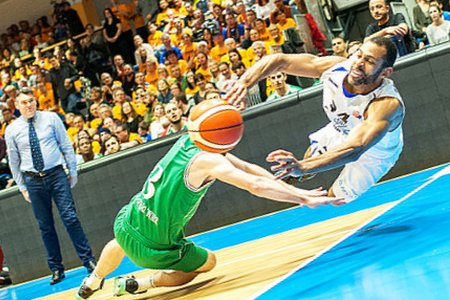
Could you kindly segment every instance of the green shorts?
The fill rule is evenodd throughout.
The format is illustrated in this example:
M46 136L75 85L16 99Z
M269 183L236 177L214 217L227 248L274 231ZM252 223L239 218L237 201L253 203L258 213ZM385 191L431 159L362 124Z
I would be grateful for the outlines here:
M114 224L114 230L115 238L126 254L136 265L145 268L163 270L176 270L186 272L191 272L196 270L206 263L208 256L208 252L206 249L196 246L193 242L186 239L181 239L177 244L166 246L155 244L155 241L150 241L134 229L126 220L127 210L127 205L119 212Z

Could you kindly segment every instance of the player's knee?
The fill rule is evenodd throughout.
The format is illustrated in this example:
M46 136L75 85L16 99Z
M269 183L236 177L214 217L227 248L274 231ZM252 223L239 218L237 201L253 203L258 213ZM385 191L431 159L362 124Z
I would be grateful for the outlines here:
M216 255L212 252L208 251L208 257L206 262L200 268L195 271L199 273L205 272L208 272L214 268L216 266L217 262Z

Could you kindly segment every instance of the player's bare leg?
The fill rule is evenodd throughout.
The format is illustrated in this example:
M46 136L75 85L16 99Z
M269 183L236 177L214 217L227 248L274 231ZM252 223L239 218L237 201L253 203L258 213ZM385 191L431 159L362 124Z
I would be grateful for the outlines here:
M148 289L158 287L167 287L183 285L191 281L201 273L207 272L213 269L216 264L216 258L213 252L208 251L208 258L204 265L192 272L175 271L171 270L167 271L159 271L151 276L139 279L136 279L132 277L119 277L115 279L114 290L114 296L118 296L128 294L137 294L146 292Z
M113 240L106 245L102 251L100 258L96 267L92 273L84 280L78 291L76 295L77 299L87 299L98 290L102 288L105 277L112 272L119 266L123 259L125 255L124 251L120 246L114 238Z

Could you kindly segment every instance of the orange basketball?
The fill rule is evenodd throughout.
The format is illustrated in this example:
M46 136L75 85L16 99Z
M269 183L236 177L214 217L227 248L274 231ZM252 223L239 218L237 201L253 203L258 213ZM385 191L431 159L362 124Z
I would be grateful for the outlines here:
M237 145L241 138L243 133L243 120L239 111L233 106L222 100L204 100L192 109L189 117L188 130L191 140L201 149L205 151L217 153L222 153L230 151Z

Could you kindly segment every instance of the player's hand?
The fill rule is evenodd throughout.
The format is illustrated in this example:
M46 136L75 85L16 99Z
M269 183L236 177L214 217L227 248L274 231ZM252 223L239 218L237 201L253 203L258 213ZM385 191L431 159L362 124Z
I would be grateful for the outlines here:
M276 179L283 179L289 176L298 177L303 176L304 172L303 168L299 162L292 153L284 150L277 150L268 154L266 158L267 162L275 162L279 165L272 166L271 169L275 173Z
M241 110L245 109L247 105L247 100L246 96L248 91L246 85L239 81L236 81L233 85L231 89L229 90L225 96L225 99L231 104Z
M78 181L77 176L69 176L69 181L71 189L72 188L74 188Z
M319 196L313 197L309 196L305 196L304 198L303 196L303 205L307 206L310 208L316 208L320 206L332 204L337 206L340 205L345 204L345 199L343 198L332 197L326 196Z
M21 192L26 202L27 201L28 203L32 203L31 202L28 191L26 190L22 190Z

